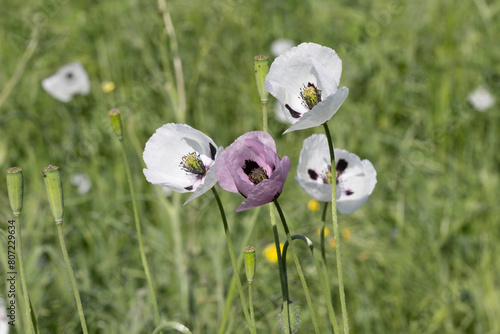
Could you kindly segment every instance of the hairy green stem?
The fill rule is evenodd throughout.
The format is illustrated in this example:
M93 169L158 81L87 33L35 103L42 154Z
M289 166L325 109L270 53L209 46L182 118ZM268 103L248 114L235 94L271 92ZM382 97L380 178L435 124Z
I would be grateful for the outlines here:
M263 131L268 132L268 119L267 104L267 100L261 100L262 109L263 115Z
M22 287L25 306L25 311L28 324L28 332L30 333L34 332L35 325L33 323L31 315L32 311L30 304L29 295L27 286L26 281L26 277L24 269L23 255L22 250L21 227L21 218L20 214L15 214L15 218L16 229L15 229L17 236L16 241L17 239L17 245L16 243L17 248L16 252L17 254L19 266L18 266L20 277Z
M323 262L318 253L315 249L314 245L310 239L302 235L291 235L291 240L301 240L305 242L310 250L314 258L315 262L316 269L322 286L324 296L326 300L329 313L329 317L332 327L334 333L336 334L339 332L338 325L336 321L335 313L333 308L329 286L329 282L324 272L325 267ZM286 254L289 243L288 239L284 244L283 251L283 258L287 259L286 258ZM284 265L286 273L286 261Z
M88 334L88 332L84 314L80 296L75 277L68 254L65 242L64 237L62 226L63 221L57 221L56 224L58 231L59 238L63 256L71 282L76 302L82 328L84 334Z
M308 305L310 311L311 317L315 331L315 333L319 333L319 328L317 322L310 295L301 266L295 251L292 241L291 236L285 217L281 208L277 200L273 200L279 214L290 247L293 259L303 288Z
M249 281L251 282L248 282L248 289L249 303L250 315L252 326L256 333L255 319L254 312L253 299L252 292L253 282Z
M155 316L157 326L161 325L160 324L160 319L156 296L155 292L144 249L142 238L141 228L138 213L134 187L129 163L127 157L125 144L123 138L120 139L121 149L122 153L130 191L131 195L132 202L136 229L139 246L140 254L145 273L148 283L152 300Z
M341 305L343 320L344 334L349 334L349 326L348 319L345 296L343 281L343 277L341 257L341 253L339 231L338 223L337 219L336 198L336 182L332 182L332 220L334 233L337 264L338 277L339 285L339 290ZM326 136L328 141L331 161L332 176L335 172L335 163L334 148L333 143L329 129L326 121L323 125Z
M221 201L215 187L212 187L212 191L217 202L222 219L228 247L233 268L233 273L236 277L236 281L244 314L251 333L256 333L254 324L251 320L248 312L248 308L241 283L240 278L239 280L235 257L228 225L224 209Z

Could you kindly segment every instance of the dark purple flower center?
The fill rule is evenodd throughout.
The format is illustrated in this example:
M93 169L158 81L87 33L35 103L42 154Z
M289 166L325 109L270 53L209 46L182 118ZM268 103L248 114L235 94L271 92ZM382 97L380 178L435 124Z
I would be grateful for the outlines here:
M268 179L268 176L266 170L262 167L258 165L255 161L251 160L245 160L245 164L242 167L242 168L244 172L252 183L257 184L261 182L265 179Z

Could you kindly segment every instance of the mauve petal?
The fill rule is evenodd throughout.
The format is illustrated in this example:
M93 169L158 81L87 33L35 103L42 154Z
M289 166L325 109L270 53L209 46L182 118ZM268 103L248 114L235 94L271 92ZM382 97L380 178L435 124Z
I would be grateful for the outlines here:
M235 182L233 178L233 172L229 165L228 158L231 152L227 147L222 154L218 157L217 162L215 167L217 180L222 189L235 193L239 193Z
M347 97L348 95L348 89L344 86L337 90L335 94L331 95L326 99L322 101L311 110L303 114L301 118L282 134L284 134L293 131L315 127L321 125L329 120L338 110Z

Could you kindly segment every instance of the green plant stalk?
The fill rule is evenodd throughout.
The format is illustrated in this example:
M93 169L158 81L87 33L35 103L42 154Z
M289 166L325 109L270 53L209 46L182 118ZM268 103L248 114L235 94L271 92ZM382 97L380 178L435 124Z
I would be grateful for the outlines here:
M138 213L137 206L131 172L126 152L125 144L123 138L120 141L127 178L130 190L133 207L135 223L139 245L140 254L145 273L148 283L152 300L157 326L161 325L160 324L160 318L158 308L157 301L154 288L153 283L149 269L143 245L141 229Z
M254 313L253 299L252 292L253 283L254 282L250 281L248 283L248 290L249 302L250 316L253 329L254 328L256 334L255 318Z
M270 213L271 222L277 255L277 259L279 270L280 279L282 292L283 306L286 310L284 313L286 319L282 319L285 329L285 333L291 333L290 317L289 310L289 295L288 290L287 279L284 267L284 262L282 256L279 238L274 212L273 203L269 203Z
M22 250L21 227L21 218L20 214L15 214L15 222L17 222L15 231L18 236L16 237L17 243L17 249L16 253L18 254L18 261L19 265L18 268L22 287L25 306L25 311L28 324L28 332L30 333L34 332L35 325L33 324L31 315L32 311L30 304L29 295L27 286L26 281L26 277L24 269L23 255Z
M168 322L158 326L153 332L152 334L158 334L162 332L163 330L168 329L175 329L180 332L186 334L192 334L190 330L185 326L179 323L173 322Z
M326 266L326 258L325 243L325 239L326 219L326 215L328 206L328 202L325 202L323 208L322 216L321 221L322 219L321 236L321 255L323 260Z
M228 292L226 296L226 300L225 304L224 313L217 332L219 334L223 334L226 326L227 321L230 315L231 303L235 295L236 283L239 278L233 275ZM248 244L256 224L257 218L260 211L260 207L255 209L253 214L250 220L250 227L248 231L246 231L244 240L242 244ZM243 264L243 260L244 256L241 252L237 262L237 272L240 272L241 268Z
M64 239L64 236L62 226L62 221L58 221L56 224L58 231L59 238L62 251L64 259L70 278L75 298L82 328L84 334L88 334L88 332L82 305L79 292L77 285L76 280L71 264Z
M212 191L217 202L219 210L221 214L228 247L233 268L233 273L236 277L236 281L244 314L251 333L256 333L254 323L252 323L248 312L248 308L241 283L240 278L239 280L235 257L228 225L224 209L221 201L215 187L212 187Z
M261 100L262 109L263 117L263 131L268 132L268 120L267 103L269 101L265 100Z
M334 233L337 264L338 277L339 285L339 290L341 305L343 320L344 333L347 334L349 333L349 327L347 310L346 305L344 288L343 281L343 277L341 257L340 240L338 223L337 219L336 198L336 182L332 182L332 220ZM328 141L331 161L332 174L335 170L335 160L333 143L329 129L329 128L326 122L323 125L326 136Z
M282 210L277 200L273 200L274 203L277 209L289 244L294 262L299 275L308 305L310 311L311 317L315 331L315 333L320 333L319 328L317 322L310 295L301 266L295 251L292 241L290 232L288 227Z
M298 235L292 235L291 238L293 240L301 240L305 242L310 250L314 258L315 262L316 269L321 282L324 295L326 300L329 313L329 316L333 331L335 334L339 333L339 330L334 311L331 299L331 296L328 283L327 276L324 275L324 270L325 268L324 263L320 257L315 249L314 245L311 240L306 237L302 235L296 234ZM286 257L287 248L289 243L287 239L284 245L283 250L283 258L287 258ZM286 261L285 263L285 273L286 271Z

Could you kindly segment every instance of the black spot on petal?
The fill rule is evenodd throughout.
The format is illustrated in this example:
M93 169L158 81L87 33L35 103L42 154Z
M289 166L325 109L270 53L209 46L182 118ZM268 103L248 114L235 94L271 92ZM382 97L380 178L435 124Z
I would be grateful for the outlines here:
M187 186L189 187L184 187L185 190L189 191L193 190L193 186Z
M301 116L302 115L298 112L294 110L287 104L285 104L285 106L288 110L289 111L291 116L294 118L300 118Z
M71 72L67 72L66 75L65 75L68 80L71 80L73 77L73 73Z
M347 168L348 164L348 162L344 159L339 159L336 166L336 170L339 174L343 172Z
M348 197L349 196L353 194L354 194L354 192L350 190L346 190L345 193Z
M215 156L217 152L217 148L212 145L212 143L209 143L211 156L212 160L215 160Z
M316 180L318 178L318 174L313 170L312 169L308 169L308 172L309 176L312 180Z
M250 175L250 174L252 171L252 170L260 168L260 167L255 161L251 160L245 160L245 164L242 167L242 168L245 173L245 174Z

